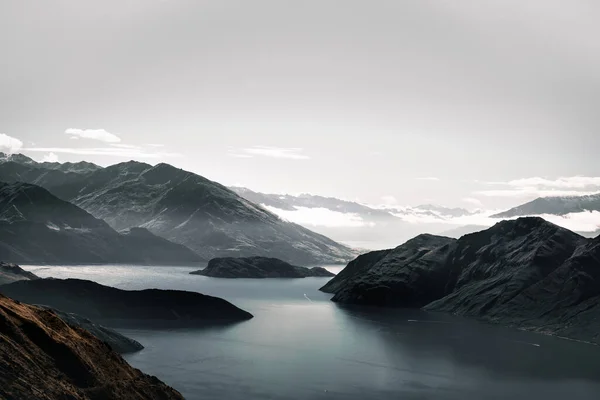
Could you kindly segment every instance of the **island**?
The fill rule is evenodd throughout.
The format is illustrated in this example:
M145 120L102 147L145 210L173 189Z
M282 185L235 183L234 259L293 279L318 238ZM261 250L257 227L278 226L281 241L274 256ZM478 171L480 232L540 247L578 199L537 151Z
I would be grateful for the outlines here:
M315 267L311 268L305 267L295 266L276 258L260 257L243 257L237 258L233 257L215 258L210 261L205 269L192 272L189 274L220 278L251 278L255 279L272 278L295 278L318 277L332 277L336 275L321 267Z

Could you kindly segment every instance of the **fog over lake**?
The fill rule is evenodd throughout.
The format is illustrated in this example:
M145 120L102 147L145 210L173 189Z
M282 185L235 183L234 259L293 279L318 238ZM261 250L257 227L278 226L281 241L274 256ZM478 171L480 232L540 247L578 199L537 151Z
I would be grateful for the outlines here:
M191 290L222 297L256 315L252 320L228 327L199 330L120 330L125 334L141 342L146 348L125 358L133 365L173 386L189 399L362 399L366 398L439 399L600 399L600 347L488 325L450 316L411 310L393 310L340 306L329 301L330 295L318 291L328 278L249 280L243 279L227 280L188 275L195 267L136 267L112 266L25 267L43 277L84 278L125 289L157 288ZM329 266L330 271L339 272L341 266Z

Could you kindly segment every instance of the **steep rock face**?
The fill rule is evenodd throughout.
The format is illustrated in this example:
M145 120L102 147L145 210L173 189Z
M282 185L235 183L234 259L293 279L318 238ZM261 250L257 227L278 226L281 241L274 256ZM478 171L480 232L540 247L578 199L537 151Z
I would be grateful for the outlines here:
M130 366L105 343L100 341L87 331L67 324L57 314L50 310L18 303L0 294L0 377L0 398L29 400L78 399L98 400L103 399L162 399L184 399L179 393L154 377L146 375Z
M600 194L592 194L594 195L574 196L550 197L538 198L532 201L513 208L504 212L492 216L492 218L509 218L518 216L537 215L549 214L554 215L565 215L571 213L586 211L600 211Z
M141 230L135 230L121 235L103 221L96 218L73 204L59 199L46 190L36 185L21 183L6 184L0 182L0 258L11 262L44 264L69 263L116 263L120 262L135 263L193 263L201 260L199 256L184 246L170 242Z
M299 264L335 263L348 261L354 254L352 250L323 236L295 224L284 221L273 214L241 197L225 187L195 174L175 168L167 164L150 165L136 162L123 163L83 173L64 172L56 169L49 170L38 164L22 164L10 161L0 164L0 180L11 182L21 180L43 186L62 199L72 202L98 218L105 220L113 229L122 230L134 227L143 227L155 234L190 248L206 260L221 256L247 256L260 255L279 258Z
M445 292L447 284L452 271L446 261L447 256L453 249L454 239L430 235L420 235L415 238L392 250L369 253L360 260L356 260L355 265L349 266L351 273L345 274L341 273L321 290L331 292L335 294L331 301L346 303L383 306L420 307L442 296Z
M183 291L150 289L138 291L127 291L105 286L89 281L74 279L40 279L29 281L20 281L7 285L0 286L0 293L24 302L48 306L65 312L78 314L93 321L112 327L164 327L172 326L190 327L214 324L224 324L243 321L252 318L251 314L238 308L225 300L192 292Z
M501 309L512 299L526 289L542 280L559 267L572 255L577 247L585 243L586 239L572 232L539 218L522 218L512 221L502 221L488 230L464 236L458 240L456 248L447 261L455 273L448 284L450 289L447 296L429 305L426 309L450 312L462 315L479 317L490 314L496 308Z
M21 280L27 280L40 279L36 275L30 272L24 270L15 264L11 264L3 262L0 262L0 285L12 283Z
M295 266L278 259L262 257L249 257L245 258L217 258L210 260L206 268L202 270L191 272L190 274L222 278L294 278L317 277L331 277L335 275L325 269L320 267L310 268Z

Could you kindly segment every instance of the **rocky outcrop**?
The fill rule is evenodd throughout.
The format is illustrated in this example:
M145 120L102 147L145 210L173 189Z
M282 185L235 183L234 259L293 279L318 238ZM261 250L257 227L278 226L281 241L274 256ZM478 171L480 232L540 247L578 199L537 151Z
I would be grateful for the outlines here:
M0 180L8 182L23 181L44 187L60 198L76 205L108 223L113 229L122 230L137 227L147 228L152 233L189 248L206 260L223 256L251 256L256 254L283 259L298 264L309 264L346 262L354 256L353 250L328 238L297 225L283 220L261 207L239 196L225 187L196 174L179 169L167 164L150 165L133 161L99 169L49 169L38 163L24 162L14 159L0 164Z
M153 377L146 375L130 366L105 343L101 341L85 330L66 323L53 311L33 306L22 304L0 295L0 398L7 399L38 400L70 399L93 400L106 399L133 400L154 399L158 400L183 399L180 393Z
M50 264L107 263L163 264L168 263L194 263L202 260L198 255L186 247L156 236L144 229L136 228L121 234L112 229L109 225L76 206L60 199L41 187L24 183L5 184L0 182L0 259L17 263Z
M294 278L317 277L331 277L335 275L322 267L315 267L311 268L295 266L275 258L257 257L248 257L246 258L216 258L211 260L205 269L191 272L190 274L221 278Z
M486 230L464 236L456 241L427 235L420 236L392 250L370 253L359 257L321 290L334 293L333 301L392 307L422 307L426 310L451 313L524 329L600 343L600 237L591 240L536 217L501 222Z
M453 248L455 240L450 238L428 235L421 235L392 250L373 252L363 256L347 267L349 272L343 271L320 290L334 293L332 300L336 302L380 306L420 307L444 295L452 270L446 262L446 258Z
M137 291L127 291L101 285L90 281L74 279L48 279L21 281L0 287L0 292L17 300L32 304L45 305L65 312L78 314L95 322L111 327L129 327L133 328L146 327L191 327L239 322L252 318L251 314L222 299L186 291L149 289Z
M36 275L30 272L24 270L17 265L3 262L0 262L0 285L12 283L21 280L27 280L40 279Z

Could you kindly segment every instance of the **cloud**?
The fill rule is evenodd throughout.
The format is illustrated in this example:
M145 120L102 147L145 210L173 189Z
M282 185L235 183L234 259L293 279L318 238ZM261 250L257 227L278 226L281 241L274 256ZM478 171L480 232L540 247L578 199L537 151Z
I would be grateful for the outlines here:
M44 152L59 153L81 155L96 155L117 157L126 158L161 158L182 157L182 155L178 153L160 152L148 152L139 148L106 147L94 148L60 148L56 147L46 148L30 147L32 148L24 148L23 151L34 152Z
M0 133L0 150L9 154L17 153L23 146L23 142L15 138L3 133Z
M376 224L365 222L359 215L352 213L344 213L323 208L294 207L297 210L282 210L275 207L264 205L260 205L264 208L270 211L285 220L306 226L337 227L355 228L356 227L371 227Z
M86 129L70 128L65 130L65 134L70 135L72 139L78 138L82 138L96 140L108 143L118 143L122 141L117 135L110 133L103 129Z
M567 197L580 196L599 193L599 190L591 191L561 190L553 190L541 189L533 187L528 187L528 188L497 190L483 190L474 192L475 194L490 197L515 197L520 198L543 197Z
M573 189L573 188L582 189L591 186L600 187L600 177L572 176L574 177L562 177L552 180L538 177L526 178L510 181L505 184L515 187L546 187L550 188Z
M58 156L54 153L51 153L53 152L47 154L43 157L42 162L57 163L59 160Z
M146 146L150 147L154 147L158 148L166 146L164 144L148 143L150 144L146 144Z
M530 197L573 196L580 196L600 192L600 177L576 176L570 177L561 177L554 179L550 179L538 177L534 177L518 179L505 182L484 182L489 186L503 186L506 188L480 190L474 193L489 197L519 197L523 198Z
M397 200L394 196L388 195L384 196L382 196L381 199L384 203L386 205L391 205L389 206L395 205L399 202Z
M436 177L417 177L416 180L427 181L440 181L440 179Z
M471 197L466 197L462 199L462 201L470 204L476 206L482 206L482 202L479 199Z
M305 160L310 159L309 155L302 154L303 150L302 148L283 148L268 146L253 146L253 147L236 150L230 149L228 153L229 156L239 158L252 158L256 156L282 159Z
M424 225L441 224L453 226L461 226L474 225L490 227L503 219L491 218L491 215L497 214L501 210L488 210L474 214L458 217L446 217L430 213L417 213L393 214L397 217L406 222L417 225L423 224ZM585 211L561 216L546 214L538 216L550 222L576 232L595 232L600 229L600 212L596 211ZM517 217L507 219L516 219Z

